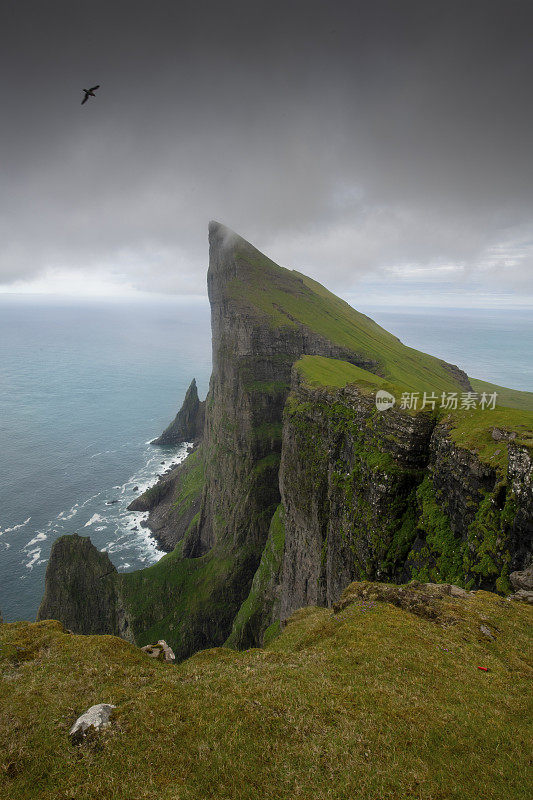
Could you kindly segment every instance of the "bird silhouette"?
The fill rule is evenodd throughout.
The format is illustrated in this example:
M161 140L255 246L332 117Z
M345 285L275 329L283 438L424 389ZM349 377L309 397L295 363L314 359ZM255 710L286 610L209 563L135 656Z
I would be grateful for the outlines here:
M88 89L83 89L85 95L82 101L81 102L82 106L87 101L89 97L95 97L94 91L95 92L99 87L99 85L97 85L93 87L87 90Z

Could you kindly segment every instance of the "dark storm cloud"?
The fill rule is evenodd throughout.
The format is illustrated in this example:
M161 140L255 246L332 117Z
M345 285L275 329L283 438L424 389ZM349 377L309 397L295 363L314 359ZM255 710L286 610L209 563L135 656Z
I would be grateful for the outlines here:
M204 291L207 221L217 217L287 265L309 271L332 286L352 286L360 273L458 268L523 288L533 264L532 106L530 98L533 59L530 38L533 9L531 2L440 2L436 1L298 2L23 2L5 2L1 24L0 283L29 280L51 269L110 272L142 289L185 292ZM81 106L82 88L101 83L96 98Z

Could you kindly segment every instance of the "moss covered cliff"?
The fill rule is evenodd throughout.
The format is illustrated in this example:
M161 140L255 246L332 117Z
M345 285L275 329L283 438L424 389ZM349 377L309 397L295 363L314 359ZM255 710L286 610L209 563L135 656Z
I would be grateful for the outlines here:
M422 411L417 413L393 407L385 411L377 410L372 389L383 384L342 362L307 356L295 365L293 387L285 407L280 482L285 524L285 547L282 571L281 616L307 604L332 604L349 581L355 579L448 581L462 586L509 591L508 575L531 559L533 450L529 438L533 430L533 413L511 409L454 412ZM492 436L498 430L498 442Z
M197 449L172 473L135 501L135 507L150 510L150 527L169 552L157 565L131 573L111 576L113 619L74 619L85 610L74 602L68 611L72 629L109 633L127 629L138 644L163 636L182 659L200 648L224 643L243 648L273 637L284 617L302 604L333 604L349 581L355 578L402 580L414 577L506 591L508 571L525 566L531 557L531 416L520 409L528 398L506 390L508 403L515 399L518 408L442 414L432 409L416 412L398 407L378 412L374 394L380 389L400 397L404 392L465 394L473 390L468 378L459 368L403 345L397 338L304 275L280 267L240 237L217 223L210 223L208 287L212 318L213 370L205 406L203 430ZM59 596L55 588L77 554L58 545L51 552L46 596ZM177 420L197 419L198 399L193 391ZM45 605L46 615L62 619L69 599ZM495 439L490 425L501 431Z

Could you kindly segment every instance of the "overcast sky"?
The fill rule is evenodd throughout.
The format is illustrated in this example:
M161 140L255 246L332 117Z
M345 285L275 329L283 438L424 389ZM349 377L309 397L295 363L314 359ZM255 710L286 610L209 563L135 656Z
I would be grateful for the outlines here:
M283 265L304 271L344 295L384 301L486 305L533 303L533 47L533 3L529 0L393 0L204 2L3 0L0 22L0 284L3 290L126 293L141 291L187 294L205 294L208 220L218 218ZM100 83L96 98L81 106L82 89Z

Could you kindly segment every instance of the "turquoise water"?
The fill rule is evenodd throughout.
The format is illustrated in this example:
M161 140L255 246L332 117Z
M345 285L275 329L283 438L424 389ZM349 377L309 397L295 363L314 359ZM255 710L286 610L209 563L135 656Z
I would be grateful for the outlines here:
M71 302L2 296L0 300L0 608L6 621L34 618L42 595L46 563L52 542L59 535L76 532L90 536L96 546L107 551L119 571L150 565L163 555L140 522L143 515L127 513L126 506L143 488L184 455L183 449L159 448L148 444L175 416L191 378L196 377L201 398L206 394L211 367L211 347L208 303L172 300L144 302ZM531 316L514 312L467 312L439 309L429 313L403 312L358 307L408 344L459 364L475 377L518 388L533 390L533 324Z

